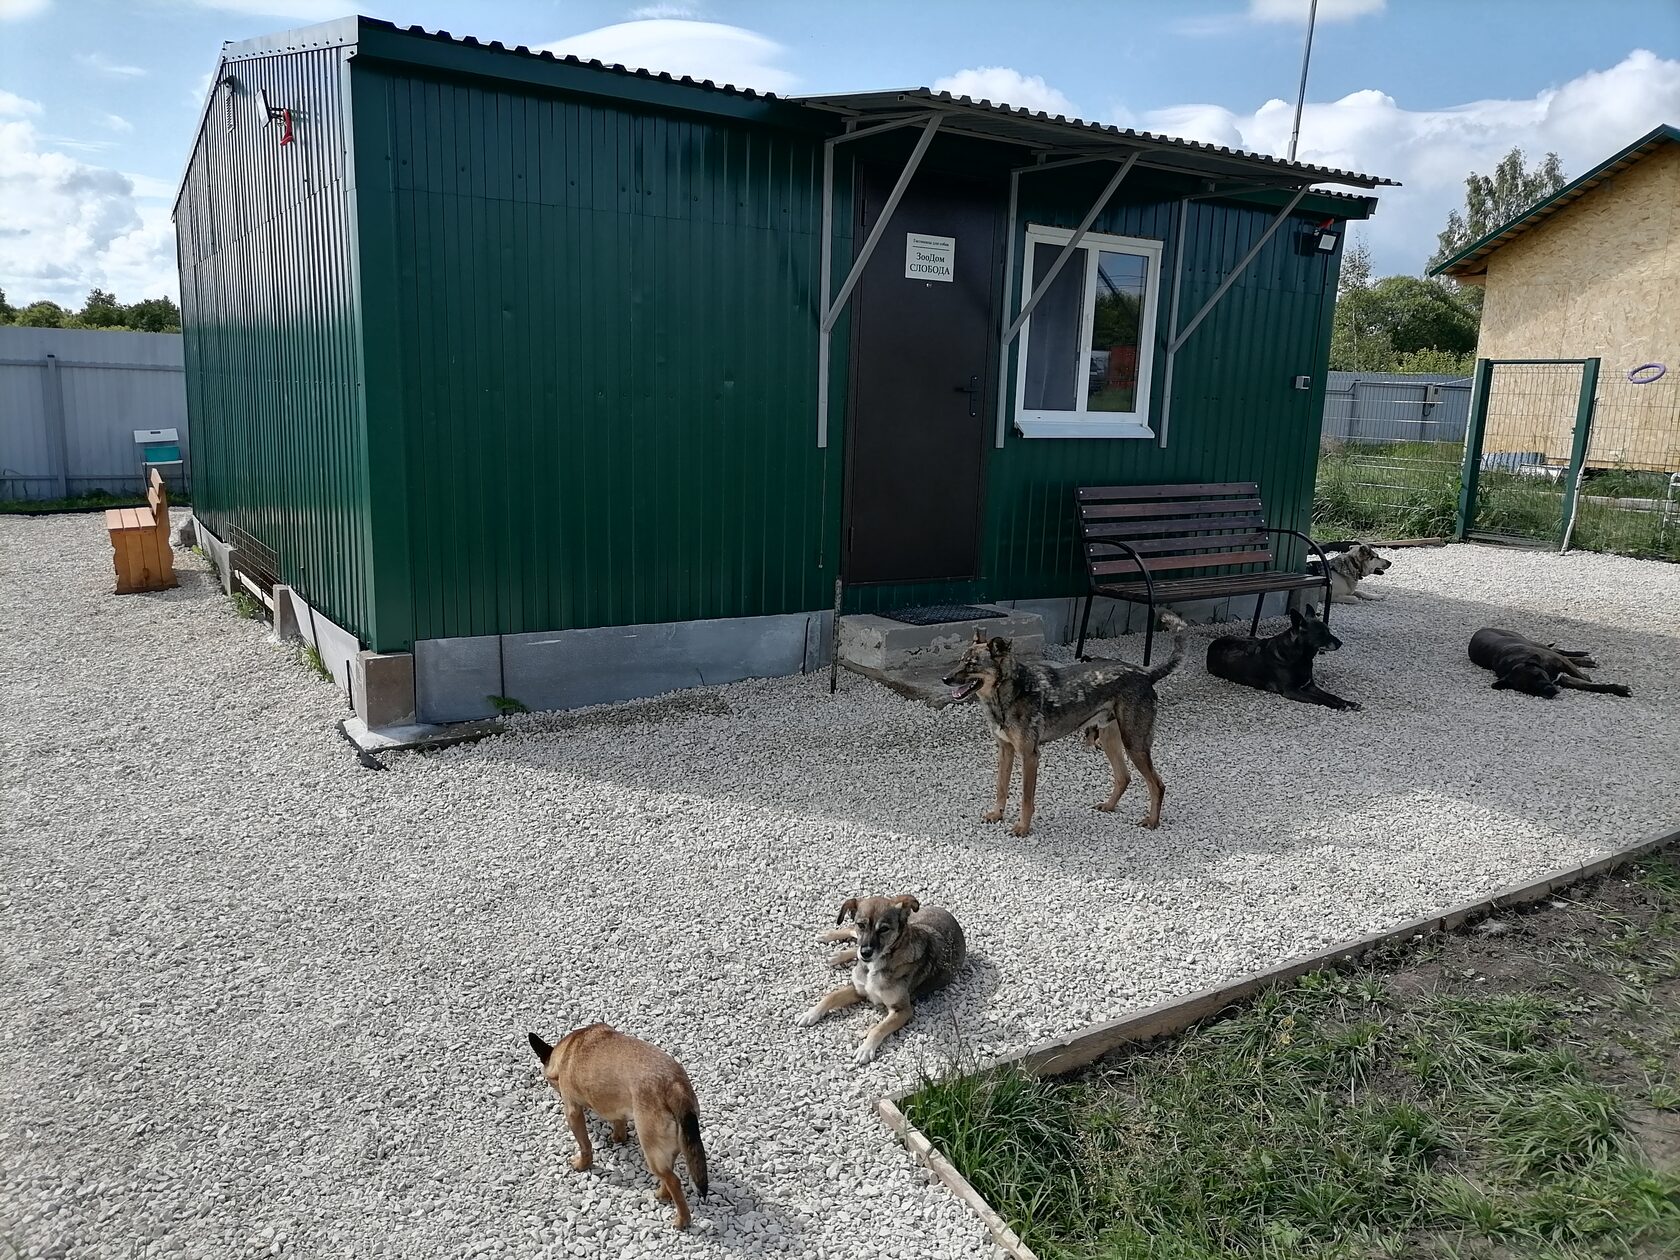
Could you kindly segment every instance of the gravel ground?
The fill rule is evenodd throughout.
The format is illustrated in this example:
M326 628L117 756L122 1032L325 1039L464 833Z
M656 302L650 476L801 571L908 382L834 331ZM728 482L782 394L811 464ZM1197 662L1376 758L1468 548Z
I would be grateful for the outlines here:
M113 598L100 518L0 519L0 827L0 1238L25 1256L235 1255L972 1256L988 1252L981 1228L886 1137L868 1103L956 1056L989 1056L1406 919L1678 824L1680 566L1463 548L1406 551L1372 588L1388 598L1336 612L1348 649L1322 662L1320 682L1367 708L1339 714L1215 683L1200 669L1201 642L1164 690L1156 757L1169 787L1162 829L1143 832L1141 784L1112 818L1089 809L1105 786L1102 757L1069 741L1046 754L1036 834L1023 842L980 822L994 763L977 711L926 711L852 676L831 701L821 677L748 683L593 716L523 719L513 735L363 771L333 729L343 698L233 611L194 556L174 593ZM599 1018L660 1043L684 1061L697 1087L714 1184L689 1236L674 1235L636 1149L599 1141L595 1172L570 1172L571 1137L524 1041ZM862 1071L850 1057L871 1016L856 1010L800 1030L793 1018L832 982L815 939L845 895L907 889L964 923L974 962ZM1632 684L1633 700L1568 693L1550 702L1494 690L1463 654L1471 630L1492 622L1597 651L1602 677ZM1095 647L1136 657L1135 639Z

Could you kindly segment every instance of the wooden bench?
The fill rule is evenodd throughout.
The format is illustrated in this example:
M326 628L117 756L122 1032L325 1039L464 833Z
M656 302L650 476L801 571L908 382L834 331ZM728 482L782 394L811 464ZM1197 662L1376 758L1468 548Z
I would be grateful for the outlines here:
M113 548L116 579L115 592L119 594L167 589L177 585L170 542L170 523L167 491L160 474L155 469L150 472L147 507L110 509L105 513L106 525Z
M1256 634L1266 593L1323 587L1328 620L1330 592L1328 561L1319 545L1300 531L1267 526L1257 483L1197 484L1081 487L1076 493L1081 545L1088 576L1088 588L1078 638L1077 655L1082 660L1094 596L1148 604L1150 612L1143 661L1149 665L1158 604L1253 594L1257 599L1250 635ZM1274 568L1273 535L1301 538L1318 557L1323 572L1316 574ZM1243 571L1199 575L1193 571L1217 568Z

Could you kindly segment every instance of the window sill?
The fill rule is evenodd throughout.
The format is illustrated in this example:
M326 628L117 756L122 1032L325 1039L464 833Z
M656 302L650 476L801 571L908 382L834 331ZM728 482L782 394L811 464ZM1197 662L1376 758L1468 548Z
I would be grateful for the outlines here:
M1155 437L1153 430L1145 423L1136 420L1087 418L1073 419L1052 419L1043 417L1017 416L1014 423L1021 436L1032 439L1151 439Z

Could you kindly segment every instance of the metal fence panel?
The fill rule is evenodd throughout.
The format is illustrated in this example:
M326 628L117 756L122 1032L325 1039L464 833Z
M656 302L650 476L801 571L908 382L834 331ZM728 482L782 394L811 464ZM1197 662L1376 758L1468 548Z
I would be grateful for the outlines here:
M175 427L179 433L186 474L191 470L181 336L127 331L53 329L0 325L0 500L39 500L100 490L116 493L135 492L141 485L133 430Z
M1463 442L1469 411L1471 377L1440 375L1379 374L1332 371L1328 373L1321 436L1324 441L1361 442Z

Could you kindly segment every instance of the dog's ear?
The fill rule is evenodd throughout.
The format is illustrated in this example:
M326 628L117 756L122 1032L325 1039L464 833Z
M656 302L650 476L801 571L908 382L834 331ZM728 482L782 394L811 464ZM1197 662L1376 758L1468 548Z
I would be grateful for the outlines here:
M1298 627L1302 626L1305 620L1300 609L1296 607L1290 607L1288 610L1289 617L1293 626Z
M843 922L849 917L855 918L859 903L856 897L848 899L841 904L835 921L837 925Z
M989 640L988 647L991 657L999 660L1008 655L1011 649L1011 641L1000 637L994 637Z
M893 904L912 913L918 911L921 907L919 900L912 894L904 894L893 898Z

